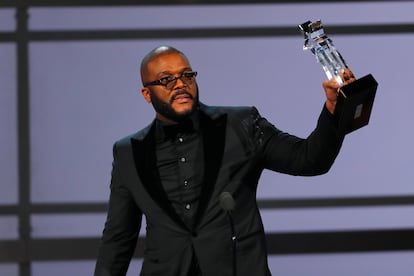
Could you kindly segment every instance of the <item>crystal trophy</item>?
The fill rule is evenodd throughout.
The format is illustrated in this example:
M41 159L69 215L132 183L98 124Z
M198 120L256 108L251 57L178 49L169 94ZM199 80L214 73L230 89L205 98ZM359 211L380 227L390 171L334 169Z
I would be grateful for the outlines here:
M325 73L328 79L335 79L337 83L341 86L339 90L335 113L338 119L340 131L345 133L349 133L368 124L378 84L371 74L358 79L344 86L341 74L348 66L344 59L335 47L331 39L325 34L321 20L314 22L308 21L298 26L304 34L305 42L303 48L305 50L310 50L317 60L322 66Z

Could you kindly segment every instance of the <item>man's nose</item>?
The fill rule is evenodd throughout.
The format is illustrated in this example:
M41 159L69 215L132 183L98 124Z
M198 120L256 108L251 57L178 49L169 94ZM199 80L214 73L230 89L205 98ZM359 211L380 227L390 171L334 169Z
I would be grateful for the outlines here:
M176 82L174 86L174 88L181 87L185 87L186 85L186 84L181 78L177 78Z

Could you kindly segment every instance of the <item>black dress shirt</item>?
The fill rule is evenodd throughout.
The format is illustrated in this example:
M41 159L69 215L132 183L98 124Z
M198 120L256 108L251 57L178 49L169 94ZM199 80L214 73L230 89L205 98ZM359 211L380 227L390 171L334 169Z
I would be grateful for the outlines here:
M194 217L196 213L201 190L203 174L203 156L202 137L200 133L198 115L194 113L190 119L178 124L171 125L158 120L156 122L156 165L160 176L161 182L170 202L177 213L188 227L192 229Z

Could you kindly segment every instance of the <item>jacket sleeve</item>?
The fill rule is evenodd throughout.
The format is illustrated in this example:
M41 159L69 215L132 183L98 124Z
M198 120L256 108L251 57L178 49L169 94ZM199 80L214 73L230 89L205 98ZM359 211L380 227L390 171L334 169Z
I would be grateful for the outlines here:
M137 240L141 225L142 217L142 213L134 201L122 178L119 167L119 163L117 153L117 147L115 143L113 150L114 159L113 164L110 191L110 196L107 217L102 237L100 243L99 250L94 276L117 276L126 275L130 261L135 250Z
M259 149L262 156L263 167L278 172L294 175L308 176L324 174L330 169L341 147L345 135L338 132L337 123L334 116L329 113L325 106L324 106L315 129L306 139L291 135L278 129L261 116L254 107L251 114L252 119L253 139L260 145Z

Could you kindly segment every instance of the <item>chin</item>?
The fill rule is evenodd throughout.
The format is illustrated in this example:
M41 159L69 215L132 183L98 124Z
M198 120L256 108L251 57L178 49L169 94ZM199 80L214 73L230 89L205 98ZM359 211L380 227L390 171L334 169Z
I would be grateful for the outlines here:
M194 109L189 109L187 110L179 112L181 111L177 111L175 112L176 116L182 119L184 119L190 116L191 116L192 112L193 114Z
M198 100L192 100L190 101L185 103L179 104L175 103L171 104L161 104L160 102L154 101L152 103L154 107L157 112L158 113L167 119L172 121L179 122L184 120L191 116L197 108L198 104Z
M174 107L173 105L173 108L176 114L181 115L191 114L193 112L194 108L195 107L194 102L190 102L185 104L180 104Z
M183 109L174 109L174 111L175 115L173 116L176 121L181 121L186 119L192 115L195 110L194 106L191 106L191 107Z

